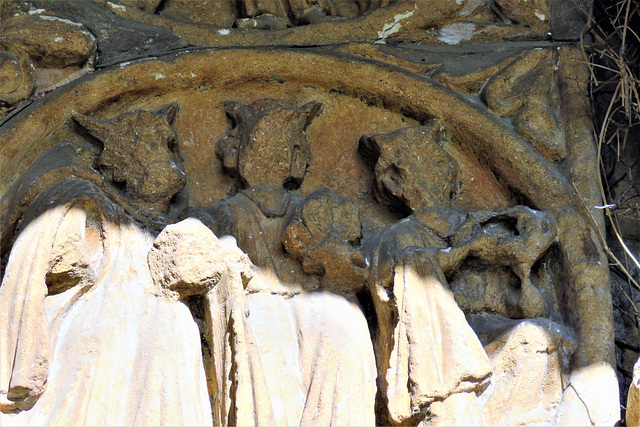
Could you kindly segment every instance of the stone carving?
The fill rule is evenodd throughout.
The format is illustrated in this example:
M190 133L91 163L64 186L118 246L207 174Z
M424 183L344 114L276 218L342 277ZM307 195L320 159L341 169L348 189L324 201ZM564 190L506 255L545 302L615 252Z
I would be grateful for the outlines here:
M370 284L379 324L376 346L379 374L379 383L389 403L390 420L397 423L415 417L435 401L442 402L429 412L434 421L458 423L482 424L483 418L473 393L482 393L491 371L488 360L476 335L466 322L452 295L446 288L446 276L459 267L465 258L472 256L493 265L510 265L521 279L520 304L524 317L537 317L546 314L545 304L539 291L530 283L529 274L531 267L549 247L555 238L555 227L549 215L523 207L514 207L499 213L482 212L469 214L465 221L452 208L451 198L457 181L457 164L442 147L442 130L436 122L424 127L401 129L390 134L361 138L360 150L375 163L376 198L384 205L410 211L412 215L381 232L373 242L368 244L371 262ZM511 231L504 224L514 220L516 229ZM430 349L423 352L416 349Z
M97 167L106 179L107 185L114 186L114 194L117 187L124 188L120 193L134 204L148 211L163 213L167 211L172 198L185 186L186 180L177 147L177 137L174 131L163 122L173 122L177 109L177 104L173 103L155 112L145 111L136 111L120 115L108 122L103 123L80 114L75 116L75 120L94 137L102 141L103 149L97 160Z
M379 6L385 6L390 2L387 0L378 6L365 1L347 0L306 0L298 1L282 0L260 1L251 0L237 4L233 1L220 2L210 5L205 2L177 0L170 0L163 3L161 11L151 9L162 16L179 18L190 21L206 23L229 27L234 26L238 28L253 29L282 29L288 26L311 24L339 17L350 19Z
M479 0L457 1L441 0L430 2L382 0L251 0L239 2L227 0L214 2L202 0L94 0L80 4L74 0L59 0L53 3L45 0L28 0L28 7L65 19L77 19L98 36L98 41L114 50L121 49L108 33L121 32L123 45L128 45L129 50L143 53L156 51L157 44L173 48L187 45L222 45L231 46L292 44L313 45L319 43L332 43L374 41L400 40L429 44L455 45L471 41L510 40L549 40L549 33L563 37L570 31L579 33L583 20L574 4L565 0L559 4L542 1L530 2L523 6L515 0ZM131 34L133 22L137 23L140 34ZM110 56L110 52L99 52L99 56ZM149 40L154 28L157 36Z
M79 24L52 16L26 13L17 13L10 15L7 11L0 9L0 16L2 16L0 43L0 119L13 106L27 99L37 89L42 92L48 91L65 82L78 77L92 68L91 59L96 50L96 39Z
M366 319L353 295L339 295L318 289L317 279L303 276L299 261L287 256L282 245L283 231L291 221L302 200L287 189L298 188L306 173L310 154L304 131L322 107L319 103L309 103L302 107L271 99L262 99L249 104L227 103L224 108L235 126L218 141L216 149L226 170L238 180L238 193L199 214L218 236L232 235L257 268L244 288L236 291L234 300L222 300L220 311L212 313L214 323L223 325L219 330L232 330L244 339L231 348L231 360L214 360L224 356L225 351L214 344L213 356L219 387L214 406L215 421L222 424L327 424L374 423L375 365ZM318 266L317 261L305 263L305 270ZM335 280L338 272L328 269L327 276ZM324 226L328 229L339 218L333 217ZM313 194L304 211L308 212L315 199ZM237 383L228 379L234 370ZM315 246L310 252L322 251Z
M366 261L359 247L362 237L361 225L357 205L351 200L341 197L327 189L320 189L308 196L283 233L282 241L287 252L301 262L304 273L321 276L321 288L338 293L354 294L364 287L364 275L366 267Z
M179 273L176 285L154 270L157 264L147 262L146 254L154 245L155 232L132 219L116 201L129 197L144 209L166 214L171 200L184 185L184 175L175 159L175 134L170 125L177 106L173 104L156 111L135 111L123 114L106 123L81 115L75 116L79 123L105 145L96 162L109 184L81 179L65 179L50 186L30 205L22 223L22 230L11 251L0 292L2 338L0 342L0 395L3 424L114 424L211 423L198 331L186 306L163 289L180 289ZM193 266L195 247L215 248L217 239L204 227L205 232L183 227L165 229L153 249L172 244L171 238L190 243L188 261ZM202 272L192 271L184 280L204 282L203 288L218 278L204 263ZM144 153L156 159L153 163L136 163L134 153ZM173 258L183 262L185 247L172 246ZM122 196L114 185L125 181ZM162 252L151 260L167 258ZM150 181L155 185L152 192L147 185ZM113 390L119 390L115 400Z
M30 60L24 52L17 51L5 44L2 48L1 57L2 55L2 70L3 74L2 83L2 92L0 100L6 105L13 105L25 99L30 95L34 88L35 82L35 73Z
M505 117L512 117L513 127L535 146L549 161L561 161L566 155L566 147L555 111L553 111L551 97L557 92L553 90L552 77L552 53L547 50L530 51L522 58L513 62L491 78L484 88L482 95L489 108L498 115Z
M588 207L598 203L592 191L588 131L567 116L559 101L579 97L570 51L543 49L498 55L476 73L451 73L438 52L428 55L425 68L397 56L391 66L380 61L378 45L363 50L349 46L337 53L311 49L204 49L110 67L62 88L8 119L0 129L1 249L5 271L0 289L2 343L1 424L85 423L210 424L558 424L611 423L618 408L611 359L612 331L606 262L597 236L598 210L591 209L596 226L568 179L573 180ZM523 100L507 98L535 78L551 80L545 66L558 58L557 95L537 85ZM408 2L396 2L353 19L287 28L280 34L369 19L406 9ZM531 107L544 104L564 138L558 145L548 144ZM91 4L96 11L115 6L164 19L148 12L160 3L129 1ZM429 70L439 83L414 71ZM112 404L110 390L122 397Z
M361 150L375 165L377 200L391 208L412 210L413 216L385 230L364 243L370 262L366 282L367 261L357 245L363 239L356 204L327 190L318 190L302 201L286 190L300 187L310 160L309 149L303 131L320 108L314 103L301 108L267 98L250 104L227 103L225 108L235 125L219 140L216 150L227 172L236 177L241 191L199 215L219 236L232 235L257 267L264 270L245 283L250 316L243 318L245 336L253 332L253 340L268 342L251 349L249 337L245 343L253 371L259 370L264 382L253 380L254 389L249 396L235 396L236 417L251 417L251 412L241 415L248 407L255 411L260 401L255 395L284 395L287 402L300 401L297 394L309 396L299 408L289 403L285 413L278 417L273 401L262 422L351 422L332 402L317 399L312 384L341 376L341 389L334 388L335 398L340 400L342 389L361 394L351 404L362 419L373 420L372 366L359 357L363 349L371 346L360 340L368 335L360 329L358 347L345 346L340 352L342 364L361 367L347 376L330 359L307 360L298 343L289 348L286 340L271 342L272 336L290 336L288 324L301 329L303 312L288 319L285 301L276 294L291 295L298 311L307 303L343 318L350 312L340 313L334 295L316 291L312 299L304 292L318 287L349 297L368 285L375 307L378 329L374 331L379 390L388 409L388 422L417 422L429 414L429 419L439 420L446 414L451 422L483 422L483 414L474 394L484 390L492 368L482 346L452 296L444 287L446 274L457 268L468 255L511 266L522 279L520 306L525 317L535 317L546 313L544 300L529 280L529 269L554 241L555 231L552 217L521 206L495 214L472 214L466 222L459 221L451 211L451 198L456 180L455 162L441 147L440 129L434 122L426 127L400 129L392 134L361 138ZM290 387L298 382L266 369L284 346L293 358L280 357L275 360L288 366L299 366L311 376L298 390ZM323 278L320 283L304 275L280 247L281 239L287 251L302 262L302 272ZM342 327L335 325L331 328L339 337L348 334ZM499 224L515 220L517 233ZM351 313L364 326L364 314L357 309ZM369 383L359 380L362 371L369 371ZM435 401L444 401L432 412L429 406ZM316 315L317 325L330 322ZM419 173L428 164L431 174ZM218 418L224 425L233 418ZM282 383L290 384L289 390L282 390ZM460 417L452 419L453 407ZM309 406L318 413L309 415ZM332 311L322 306L331 303Z

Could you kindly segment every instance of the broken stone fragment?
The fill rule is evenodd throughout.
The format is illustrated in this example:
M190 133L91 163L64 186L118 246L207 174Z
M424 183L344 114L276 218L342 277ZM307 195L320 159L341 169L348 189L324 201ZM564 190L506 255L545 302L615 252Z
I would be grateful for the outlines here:
M156 286L175 292L182 298L194 295L204 295L212 287L220 281L224 269L225 257L223 246L213 232L198 220L190 218L175 224L167 226L155 240L147 258L152 277Z

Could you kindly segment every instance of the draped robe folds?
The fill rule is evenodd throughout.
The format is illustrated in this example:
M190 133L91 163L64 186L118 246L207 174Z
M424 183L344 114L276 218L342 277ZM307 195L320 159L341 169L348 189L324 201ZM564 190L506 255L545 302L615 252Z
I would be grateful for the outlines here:
M151 278L146 256L155 238L154 233L141 227L110 201L94 185L82 180L68 180L51 187L33 204L23 222L24 227L13 246L0 290L0 396L1 400L0 425L178 425L213 425L198 328L189 310L182 302L172 299L155 287ZM49 296L47 285L60 262L78 271L66 274L80 279L74 286ZM23 405L16 404L16 393L30 391L31 395L22 400Z
M232 235L257 268L243 291L236 280L229 297L225 296L224 287L217 286L218 297L210 298L210 315L217 331L225 331L229 339L219 340L213 350L217 372L216 377L225 388L214 410L219 424L296 425L374 425L375 381L376 371L374 354L366 319L355 297L349 297L312 289L304 283L299 262L285 255L282 248L281 236L299 200L279 186L261 186L244 190L232 198L217 203L209 212L214 220L209 222L217 236ZM246 388L243 384L251 384L251 389Z
M387 402L390 418L395 422L402 422L411 418L421 418L422 409L434 402L457 400L457 404L444 410L474 415L465 422L483 423L480 409L472 396L486 387L491 371L490 362L478 338L465 319L452 294L446 287L446 281L435 252L428 249L446 249L444 241L433 231L412 216L382 231L369 248L369 257L374 275L371 291L378 318L379 329L375 343L379 373L378 385ZM460 407L461 399L467 408Z

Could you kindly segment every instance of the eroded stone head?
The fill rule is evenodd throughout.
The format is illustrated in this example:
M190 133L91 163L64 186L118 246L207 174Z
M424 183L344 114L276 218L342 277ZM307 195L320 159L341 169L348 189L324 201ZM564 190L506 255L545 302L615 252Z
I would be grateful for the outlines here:
M374 193L379 202L392 208L414 212L433 206L450 206L457 179L459 169L457 163L449 153L442 148L444 136L441 128L437 122L431 122L426 126L402 128L390 133L371 136L364 136L360 139L359 152L374 165L375 181Z
M223 166L231 176L239 178L243 185L250 187L257 185L282 185L288 188L297 188L302 181L311 159L310 149L305 134L305 129L320 111L322 104L314 101L300 107L280 100L265 98L249 104L230 102L225 103L225 109L234 126L216 144L216 154L223 162Z
M338 195L325 188L314 192L307 198L283 233L282 242L288 253L302 262L303 271L308 274L314 274L322 277L322 285L324 289L342 293L355 293L363 286L366 261L359 248L362 234L358 208L354 202Z
M177 113L178 107L177 103L171 103L155 111L139 110L124 113L106 122L102 122L81 114L74 114L75 120L93 136L103 143L104 148L97 162L98 168L106 178L117 186L123 186L125 194L143 207L160 213L167 210L172 197L186 185L186 178L178 148L177 135L171 126Z

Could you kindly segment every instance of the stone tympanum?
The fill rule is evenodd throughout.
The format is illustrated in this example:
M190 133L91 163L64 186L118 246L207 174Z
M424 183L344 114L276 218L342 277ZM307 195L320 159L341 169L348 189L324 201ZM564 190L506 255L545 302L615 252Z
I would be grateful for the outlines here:
M0 5L3 27L14 36L0 38L0 114L8 114L0 126L0 424L351 425L614 424L619 410L608 269L602 245L596 162L582 82L588 78L574 46L543 41L549 32L569 33L571 22L558 19L568 9L542 1L432 1L272 0L268 1L98 0L84 2L31 0ZM89 74L67 85L64 79Z

